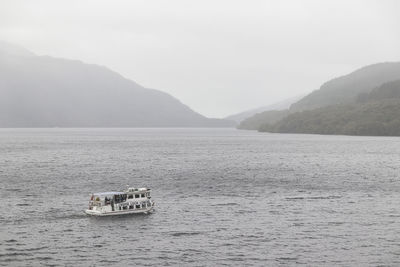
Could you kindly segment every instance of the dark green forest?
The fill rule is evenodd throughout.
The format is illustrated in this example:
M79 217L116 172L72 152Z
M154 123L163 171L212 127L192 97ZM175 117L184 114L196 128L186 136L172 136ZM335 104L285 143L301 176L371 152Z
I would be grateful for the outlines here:
M274 124L264 124L258 130L264 132L289 133L331 134L342 135L365 135L380 136L385 135L392 136L396 136L400 135L400 99L395 99L385 101L360 104L338 105L321 108L313 110L295 113L288 116Z
M242 121L238 127L239 129L258 130L262 132L289 133L330 134L349 135L400 136L400 63L381 63L368 66L355 71L347 75L333 79L292 105L289 109L281 111L267 111L253 116Z
M351 104L345 104L333 105L316 109L293 113L274 123L265 123L258 128L258 130L264 132L326 134L353 135L396 136L400 136L400 81L394 81L383 85L373 90L368 94L360 94L355 102Z

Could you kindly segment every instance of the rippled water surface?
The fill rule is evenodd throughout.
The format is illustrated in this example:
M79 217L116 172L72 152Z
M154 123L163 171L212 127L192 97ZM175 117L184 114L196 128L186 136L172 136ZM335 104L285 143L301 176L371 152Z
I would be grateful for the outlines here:
M50 265L91 266L173 265L194 266L252 265L257 266L295 265L318 266L400 266L400 138L265 134L231 129L1 129L0 134L0 265L25 266ZM126 185L152 187L157 209L153 214L106 218L91 218L83 215L91 192L122 190Z

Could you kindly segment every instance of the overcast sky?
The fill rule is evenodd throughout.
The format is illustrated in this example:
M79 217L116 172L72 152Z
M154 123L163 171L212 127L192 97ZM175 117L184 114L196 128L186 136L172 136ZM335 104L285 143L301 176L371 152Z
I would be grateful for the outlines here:
M337 76L342 75L362 66L378 62L400 60L400 1L335 0L329 1L291 1L213 0L183 1L169 0L126 0L93 1L77 0L52 0L40 1L0 0L0 39L21 45L39 54L80 60L106 66L146 87L153 88L168 92L196 111L211 117L221 117L252 108L269 104L317 89L325 81Z

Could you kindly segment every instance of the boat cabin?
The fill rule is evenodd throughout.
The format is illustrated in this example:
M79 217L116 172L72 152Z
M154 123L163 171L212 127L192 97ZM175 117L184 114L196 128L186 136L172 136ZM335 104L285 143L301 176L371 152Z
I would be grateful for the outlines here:
M116 211L133 210L150 209L154 205L150 198L150 189L144 188L129 188L124 192L106 192L96 193L92 194L89 204L89 210L91 211L112 212Z
M124 192L127 194L127 198L130 199L148 198L149 199L151 198L150 193L151 189L145 188L129 188Z

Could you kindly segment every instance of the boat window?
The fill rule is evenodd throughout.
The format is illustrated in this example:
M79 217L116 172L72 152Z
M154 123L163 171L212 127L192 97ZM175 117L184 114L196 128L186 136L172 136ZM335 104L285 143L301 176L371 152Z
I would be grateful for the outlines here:
M139 198L140 196L137 194L135 194L135 198Z
M146 194L141 194L141 198L142 196L144 199L145 195Z
M128 199L132 199L133 197L133 195L128 195Z
M138 205L135 205L136 210L137 209L140 209L141 208L140 205L136 204Z

